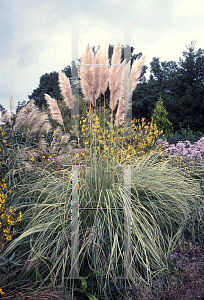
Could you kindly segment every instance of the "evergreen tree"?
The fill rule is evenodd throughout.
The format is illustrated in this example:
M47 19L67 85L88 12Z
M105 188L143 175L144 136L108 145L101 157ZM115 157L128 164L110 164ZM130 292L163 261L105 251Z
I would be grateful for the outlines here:
M173 131L173 126L171 122L169 121L167 117L168 113L166 110L166 109L163 104L163 99L162 101L161 97L160 97L153 112L152 118L152 122L154 125L155 123L158 129L163 130L163 133L168 135L169 133Z

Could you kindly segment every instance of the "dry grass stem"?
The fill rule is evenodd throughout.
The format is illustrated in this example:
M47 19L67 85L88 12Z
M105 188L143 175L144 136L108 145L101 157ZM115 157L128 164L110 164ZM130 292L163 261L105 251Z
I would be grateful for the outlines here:
M108 53L108 49L109 49L108 43L107 43L102 47L101 54L101 62L102 66L101 75L101 91L103 95L104 95L107 88L108 82L109 65Z
M145 62L146 56L147 55L143 56L139 59L138 59L134 62L132 66L131 77L131 82L132 90L133 92L136 86L139 82L138 80L140 76L141 72L141 70Z
M123 64L120 64L121 56L121 43L120 41L115 49L114 49L112 58L110 71L109 74L109 78L110 98L110 107L112 111L113 111L117 104L117 100L120 98L122 90L123 90L123 86L122 82L123 78Z
M93 106L96 106L96 100L99 96L101 88L101 47L96 54L95 57L95 62L94 60L95 68L94 67L95 71L94 86L93 89Z
M92 50L92 47L88 44L86 51L83 53L81 63L80 69L80 73L81 85L82 91L86 98L84 98L90 102L91 103L92 102L94 85L95 76L94 63L94 54Z
M64 127L64 125L61 113L57 104L56 100L50 97L48 94L44 94L46 100L49 106L51 112L52 118L58 122L58 123ZM65 129L64 130L65 132Z
M61 93L64 98L64 100L66 104L68 107L68 108L72 109L73 107L72 103L72 99L71 88L69 78L67 78L65 74L61 71L58 72L59 76L59 85L61 92Z

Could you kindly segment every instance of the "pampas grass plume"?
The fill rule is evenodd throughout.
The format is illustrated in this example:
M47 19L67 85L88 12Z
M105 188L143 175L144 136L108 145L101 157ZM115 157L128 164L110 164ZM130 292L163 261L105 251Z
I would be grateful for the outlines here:
M109 47L107 42L102 48L101 53L101 62L102 66L101 75L101 91L103 95L104 95L107 88L108 82L108 76L109 66L108 51Z
M58 122L59 124L64 126L64 125L61 113L57 104L56 100L52 98L47 94L44 94L46 100L49 106L51 112L52 118Z
M94 80L93 93L93 106L96 106L96 100L98 97L100 93L101 87L101 47L97 52L95 56L95 62L94 60L95 68L94 66L95 74Z
M9 122L11 124L12 123L11 118L11 113L8 109L2 116L0 119L0 121L3 120L6 122L4 123Z
M87 48L83 54L82 57L80 69L80 75L82 91L85 96L85 99L91 102L92 102L94 85L95 70L94 69L94 54L92 50L92 47L88 44Z
M133 63L131 73L131 82L132 90L133 92L136 86L139 82L138 80L140 76L142 67L144 65L146 57L146 55L143 56L139 59L138 59Z
M42 112L39 114L38 115L33 126L31 130L30 135L33 133L37 132L43 124L44 123L48 121L49 121L48 116L45 112Z
M123 90L122 79L123 81L123 64L120 64L121 56L121 43L120 41L115 49L114 49L111 62L111 66L109 74L109 79L110 99L110 107L112 111L113 111L117 104L117 100L120 98L122 90Z
M61 92L61 93L64 98L64 100L69 109L73 108L72 102L72 98L71 89L69 78L67 78L67 76L61 71L58 72L59 76L59 85Z
M119 101L118 109L117 110L115 123L117 127L118 127L120 123L123 119L123 111L124 113L123 104L123 98L124 100L124 107L126 108L126 112L127 112L130 106L131 92L131 87L130 70L130 63L132 62L128 61L130 62L126 63L124 70L124 77L123 81L124 89L124 99L123 97L123 93L122 93L120 98Z

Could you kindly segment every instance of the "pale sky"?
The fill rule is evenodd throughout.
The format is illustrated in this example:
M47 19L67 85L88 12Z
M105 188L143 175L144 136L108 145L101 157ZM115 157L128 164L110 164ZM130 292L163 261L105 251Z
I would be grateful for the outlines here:
M67 66L71 66L72 56L72 33L71 28L73 22L78 22L79 34L78 43L79 59L89 43L95 49L107 43L115 46L120 42L124 46L124 28L130 24L131 40L131 46L135 48L133 55L142 52L143 55L147 55L146 64L148 68L145 79L149 78L150 63L153 57L159 57L160 61L178 61L186 47L193 40L197 40L195 48L204 49L204 0L198 0L91 0L34 0L0 0L0 104L9 110L9 100L13 95L14 103L14 114L18 101L29 101L28 95L38 87L40 78L43 74L61 70Z

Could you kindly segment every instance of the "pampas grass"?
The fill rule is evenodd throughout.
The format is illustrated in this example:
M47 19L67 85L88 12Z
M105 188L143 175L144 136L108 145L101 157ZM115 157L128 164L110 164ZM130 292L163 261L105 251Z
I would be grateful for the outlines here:
M90 107L91 107L91 103L93 99L94 83L95 78L94 61L94 54L92 50L92 47L88 44L86 51L83 53L81 62L80 73L81 85L82 91L86 98L90 103Z
M101 87L101 47L96 54L95 57L94 65L95 64L94 68L95 74L94 82L93 93L93 106L96 107L96 100L98 97L100 93Z
M30 135L38 131L43 124L44 123L49 121L48 116L46 113L42 112L37 116L37 117L31 130Z
M115 49L114 49L111 62L111 66L109 74L109 79L110 99L110 107L112 112L115 108L117 104L117 100L120 98L123 87L122 85L123 75L123 64L120 64L121 56L121 43L120 41Z
M142 68L143 64L144 65L146 57L146 55L142 56L139 60L138 58L134 63L132 67L131 76L131 82L132 90L133 92L136 86L139 82L138 80L140 76Z
M111 62L111 66L109 74L109 80L110 98L111 118L111 149L112 147L112 127L113 111L115 108L117 104L118 99L120 99L123 91L123 87L122 83L123 77L123 64L120 64L121 56L121 43L120 41L115 49L114 49Z
M119 100L118 108L117 110L115 124L118 127L121 122L123 119L123 114L124 110L123 103L123 98L124 100L124 106L128 107L127 108L126 112L127 111L129 107L129 100L131 96L131 88L129 88L130 86L130 74L129 76L130 70L130 60L129 63L126 64L124 69L124 73L123 86L127 87L125 88L124 89L124 98L122 94Z
M46 132L47 135L48 133L52 128L52 124L51 126L50 122L45 122L42 127L39 133L39 137L43 132Z
M124 85L124 106L126 109L126 114L130 106L130 101L132 93L136 87L136 86L139 82L138 80L140 76L142 68L145 62L146 56L142 56L141 58L136 60L133 64L130 76L130 61L125 65L124 72L124 77L123 81ZM115 123L117 128L123 119L123 97L121 96L120 98L118 107L116 115L116 119ZM132 90L131 92L131 88L132 86Z
M26 107L22 108L18 113L16 118L16 122L13 128L13 131L17 131L20 125L24 124L26 119L27 119L26 111Z
M57 104L56 100L52 98L47 94L44 94L46 100L49 106L51 112L52 118L58 122L59 124L63 126L65 134L66 134L66 133L65 129L64 124L61 113Z
M11 124L12 123L11 118L11 112L7 110L2 116L0 119L0 121L3 120L1 121L5 121L5 123L9 122Z
M69 78L67 78L65 74L61 71L58 72L59 76L59 85L61 92L61 93L64 98L64 100L66 104L68 107L68 108L72 109L73 107L72 100L72 96L70 83Z
M101 92L105 97L105 92L107 88L108 82L109 65L108 53L108 49L109 49L108 43L107 43L102 47L101 54L101 66L102 64L101 73L101 85L100 83L101 88Z

